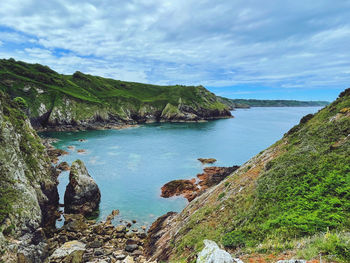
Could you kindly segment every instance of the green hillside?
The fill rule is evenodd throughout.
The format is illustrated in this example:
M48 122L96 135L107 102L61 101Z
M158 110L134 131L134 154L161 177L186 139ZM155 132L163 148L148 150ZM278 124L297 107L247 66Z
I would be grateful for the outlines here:
M248 99L227 99L231 102L235 104L241 105L245 105L251 107L298 107L319 106L325 106L329 104L329 102L327 101L307 101L287 100L268 100Z
M279 141L250 160L220 184L193 201L167 225L167 229L155 245L159 248L156 255L167 255L174 262L185 260L191 261L194 255L203 248L203 239L211 239L224 246L233 253L247 259L262 254L263 262L276 262L279 255L283 254L285 258L298 258L315 259L322 255L325 262L350 262L350 256L350 88L340 94L337 100L314 115L307 115ZM273 255L269 260L264 257L269 254Z
M35 126L53 126L69 124L82 126L87 123L93 123L97 121L117 123L124 122L187 121L225 117L231 117L228 107L220 102L215 95L201 86L161 86L122 81L84 74L76 71L73 75L62 75L45 66L38 64L30 64L12 59L1 59L0 64L0 89L12 97L23 97L29 106L28 114Z

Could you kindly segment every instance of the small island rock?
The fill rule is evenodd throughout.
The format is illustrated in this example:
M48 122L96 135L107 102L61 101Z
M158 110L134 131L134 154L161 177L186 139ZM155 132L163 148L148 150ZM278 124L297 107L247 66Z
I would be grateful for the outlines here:
M65 213L79 213L85 215L89 215L96 211L99 205L101 196L100 191L96 183L93 179L89 174L84 164L81 160L77 160L72 163L70 172L69 177L69 184L67 185L64 197Z
M198 158L199 161L203 164L211 164L216 162L217 160L214 158Z

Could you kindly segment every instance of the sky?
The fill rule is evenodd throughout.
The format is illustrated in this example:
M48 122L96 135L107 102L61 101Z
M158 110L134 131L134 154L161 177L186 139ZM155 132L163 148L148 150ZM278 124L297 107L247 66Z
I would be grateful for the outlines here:
M185 85L202 85L219 95L234 98L321 100L334 100L341 91L350 86L350 0L263 0L220 0L212 1L190 0L131 0L127 1L115 0L52 0L48 1L36 0L0 0L0 58L12 58L32 63L40 63L48 66L60 73L71 74L77 71L121 80L166 85L180 84Z

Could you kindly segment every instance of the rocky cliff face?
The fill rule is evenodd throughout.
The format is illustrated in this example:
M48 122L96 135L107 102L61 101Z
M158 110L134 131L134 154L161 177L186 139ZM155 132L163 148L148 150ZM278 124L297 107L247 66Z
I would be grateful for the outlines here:
M146 243L146 248L149 258L162 260L168 262L194 262L199 252L203 247L203 239L210 239L243 258L243 262L275 262L279 259L287 259L302 255L308 259L317 259L321 253L325 261L329 255L329 262L349 262L350 256L345 251L349 245L350 220L350 200L348 192L350 185L350 88L341 93L337 100L314 115L307 115L279 141L250 160L217 185L209 189L191 202L187 206L180 214L169 213L158 219L150 228ZM260 253L265 254L260 258L255 256ZM334 249L329 245L334 243ZM330 237L336 240L331 242Z
M19 108L19 105L0 92L0 210L0 247L3 252L2 257L5 262L17 262L17 255L22 259L26 258L27 262L38 262L40 258L44 256L45 252L44 235L41 227L49 227L52 223L52 219L58 204L57 180L44 147L41 143L40 139L32 128L29 121Z
M9 59L11 60L0 60L0 89L9 94L12 98L21 97L25 99L28 105L27 113L34 128L39 129L68 130L81 129L110 128L116 125L155 122L196 121L231 117L229 107L221 102L218 97L201 86L164 86L127 82L88 75L78 72L71 75L62 75L44 66L37 64L30 64Z
M98 209L100 201L101 195L100 191L96 183L93 179L89 174L84 164L81 160L77 160L71 164L69 179L69 184L67 185L64 197L65 213L70 213L74 214L79 213L85 215L90 215Z

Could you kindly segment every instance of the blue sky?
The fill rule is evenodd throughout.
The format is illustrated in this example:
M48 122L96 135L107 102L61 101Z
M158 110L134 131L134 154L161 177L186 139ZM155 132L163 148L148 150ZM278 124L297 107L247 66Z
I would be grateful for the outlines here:
M219 95L235 98L288 99L311 100L334 100L339 92L350 86L350 1L310 0L277 1L267 0L219 0L215 1L185 0L170 1L162 0L134 0L126 1L104 0L73 1L63 0L42 1L38 0L0 0L0 58L9 58L47 65L61 73L71 74L77 70L87 73L124 80L160 84L203 85Z

